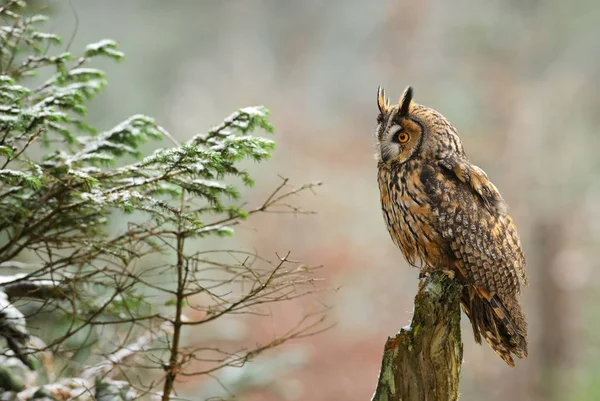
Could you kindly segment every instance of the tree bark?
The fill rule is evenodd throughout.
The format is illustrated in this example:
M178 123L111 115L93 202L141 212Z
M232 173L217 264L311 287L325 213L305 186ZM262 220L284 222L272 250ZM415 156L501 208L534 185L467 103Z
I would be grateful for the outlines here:
M386 341L378 384L372 401L452 401L458 399L459 378L462 360L462 345L460 327L460 297L462 289L461 285L441 272L433 272L432 274L421 279L415 301L414 315L410 327L404 327L395 337L391 337Z

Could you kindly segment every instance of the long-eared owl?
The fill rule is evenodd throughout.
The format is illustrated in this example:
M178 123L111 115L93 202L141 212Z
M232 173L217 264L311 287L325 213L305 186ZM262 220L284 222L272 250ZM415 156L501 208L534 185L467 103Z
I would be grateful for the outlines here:
M413 90L408 86L397 105L390 105L382 89L378 89L377 147L378 179L383 215L393 241L401 250L409 264L419 268L425 273L437 269L446 271L464 284L460 303L472 323L475 339L480 344L482 337L507 364L514 366L512 355L522 358L527 357L527 323L518 299L521 285L527 285L524 257L515 225L507 212L506 204L496 187L489 181L485 172L467 159L457 131L444 116L432 109L413 102Z

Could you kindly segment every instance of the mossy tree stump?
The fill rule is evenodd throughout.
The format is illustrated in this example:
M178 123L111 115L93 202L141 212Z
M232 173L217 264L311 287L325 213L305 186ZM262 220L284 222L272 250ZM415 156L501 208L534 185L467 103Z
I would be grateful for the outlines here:
M441 272L435 272L420 280L418 291L414 301L415 305L413 318L409 327L402 328L396 336L388 338L385 347L378 384L372 401L452 401L458 399L458 389L462 358L462 345L460 327L460 298L462 286Z

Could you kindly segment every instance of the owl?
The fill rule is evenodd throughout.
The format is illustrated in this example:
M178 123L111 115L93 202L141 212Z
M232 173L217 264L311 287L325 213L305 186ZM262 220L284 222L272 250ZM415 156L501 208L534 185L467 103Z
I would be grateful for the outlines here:
M526 287L525 261L515 224L507 212L507 206L499 192L483 170L469 162L457 131L444 116L432 109L413 102L413 90L408 86L397 105L391 105L380 87L377 96L378 110L376 140L379 189L384 220L393 241L400 249L409 265L420 268L422 275L440 269L462 284L461 304L472 325L476 342L481 344L482 336L495 352L510 366L514 366L513 355L519 358L527 357L527 323L518 299L522 285Z

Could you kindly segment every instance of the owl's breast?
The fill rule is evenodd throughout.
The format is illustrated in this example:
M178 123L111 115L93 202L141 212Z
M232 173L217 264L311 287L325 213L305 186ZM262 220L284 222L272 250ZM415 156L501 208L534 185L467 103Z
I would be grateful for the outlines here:
M379 168L378 178L383 216L392 239L401 250L408 263L419 268L419 261L430 267L435 267L447 261L448 250L444 240L437 227L437 220L432 212L425 189L420 178L420 169L418 165L412 165L410 162L396 168L385 166Z

